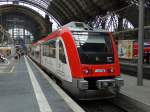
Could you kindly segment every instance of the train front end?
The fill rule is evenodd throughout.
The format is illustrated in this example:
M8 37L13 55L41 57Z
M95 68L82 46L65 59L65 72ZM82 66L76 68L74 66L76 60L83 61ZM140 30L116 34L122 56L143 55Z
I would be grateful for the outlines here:
M97 98L95 99L102 98L110 98L116 96L116 95L119 91L120 87L123 86L123 80L120 75L120 68L117 50L116 49L115 43L111 34L112 33L104 32L92 31L86 30L88 31L84 30L82 31L72 31L72 35L74 39L78 53L80 62L80 76L78 73L77 88L79 89L78 93L79 91L78 97L79 95L81 99L90 99Z

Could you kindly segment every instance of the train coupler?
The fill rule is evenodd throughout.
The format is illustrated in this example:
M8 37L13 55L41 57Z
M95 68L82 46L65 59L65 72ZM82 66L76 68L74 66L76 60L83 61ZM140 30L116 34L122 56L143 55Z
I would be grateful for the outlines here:
M97 80L96 85L98 89L102 89L110 87L115 87L115 80L113 79L108 79L106 80Z
M114 78L116 79L111 79L101 80L97 80L96 85L98 89L102 89L107 88L114 87L118 86L119 87L124 85L124 82L122 78Z

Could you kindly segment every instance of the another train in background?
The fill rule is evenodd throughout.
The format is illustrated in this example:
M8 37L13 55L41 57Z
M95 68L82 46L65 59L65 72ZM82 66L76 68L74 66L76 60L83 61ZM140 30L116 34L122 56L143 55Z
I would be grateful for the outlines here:
M119 58L133 59L137 59L138 55L138 42L134 40L119 40L118 43L118 52ZM144 42L143 51L144 52L143 56L148 53L150 53L150 42Z
M129 75L137 76L137 71L138 55L138 28L134 28L136 29L131 29L124 31L114 32L113 35L115 37L115 41L117 45L119 58L120 59L121 71L123 73L125 73ZM144 29L144 37L140 37L143 38L144 38L143 49L143 77L146 78L150 79L150 71L149 67L150 61L150 26L145 26Z
M46 37L34 43L30 47L30 57L37 63L52 74L63 88L64 88L69 92L75 97L80 100L85 99L90 99L111 98L116 96L119 91L121 86L123 86L123 80L120 75L120 68L119 61L115 44L112 34L108 32L104 31L98 31L92 30L85 24L81 22L71 22L64 26L63 26L56 31L52 33Z
M132 29L124 31L116 32L115 31L114 36L116 41L118 52L119 57L122 63L123 62L131 62L131 64L133 59L133 63L137 63L138 51L138 28L136 28L134 29L132 31ZM142 60L146 63L149 63L150 61L150 26L145 26L144 29L144 35L143 39L144 37L143 50L143 54L144 60Z

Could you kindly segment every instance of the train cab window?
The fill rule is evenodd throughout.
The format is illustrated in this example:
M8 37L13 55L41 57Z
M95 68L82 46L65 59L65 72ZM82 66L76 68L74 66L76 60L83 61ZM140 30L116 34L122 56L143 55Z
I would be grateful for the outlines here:
M62 63L66 64L66 59L65 55L64 48L62 41L59 41L59 59Z
M114 63L114 57L113 52L112 41L108 33L102 32L94 32L80 31L76 32L78 31L72 31L72 35L75 41L78 52L79 53L80 61L83 64L99 64ZM111 60L108 59L110 58Z

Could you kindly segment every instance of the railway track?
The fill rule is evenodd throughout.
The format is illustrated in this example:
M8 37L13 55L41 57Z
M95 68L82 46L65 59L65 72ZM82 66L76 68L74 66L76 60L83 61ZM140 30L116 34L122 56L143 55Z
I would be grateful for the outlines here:
M78 104L87 112L127 112L127 111L123 109L118 106L115 105L108 100L97 100L93 101L77 101Z
M90 101L86 100L84 101L76 100L73 98L76 102L78 104L87 112L127 112L127 111L120 107L115 104L112 103L114 102L107 100L90 100L92 101L88 100ZM50 73L44 70L52 80L54 80L54 82L58 85L71 97L72 96L59 85L59 81L58 83L57 80L55 80L56 79L51 76L53 75L50 75Z

